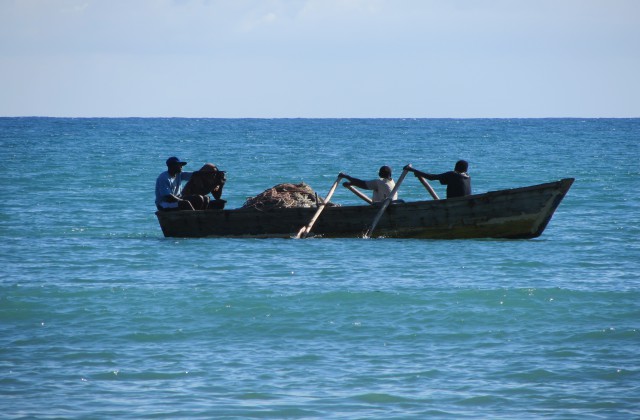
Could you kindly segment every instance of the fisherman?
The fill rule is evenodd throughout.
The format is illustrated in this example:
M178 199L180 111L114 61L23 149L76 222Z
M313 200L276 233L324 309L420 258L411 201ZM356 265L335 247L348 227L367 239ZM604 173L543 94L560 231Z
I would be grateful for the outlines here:
M387 199L390 195L395 186L395 183L392 178L392 171L390 167L385 165L379 169L379 178L377 179L366 181L352 177L344 173L340 173L340 176L350 181L343 184L346 188L353 186L369 190L373 190L373 202L381 202ZM397 192L392 198L394 201L398 199Z
M182 194L187 197L193 195L202 196L204 201L203 208L214 209L223 209L226 202L226 200L221 199L223 188L226 181L225 171L220 171L217 166L211 163L207 163L199 170L193 173L191 178L183 189ZM210 201L209 192L213 197L215 201Z
M471 179L467 172L468 168L468 162L464 160L459 160L456 163L453 171L449 171L441 174L431 174L417 170L408 165L403 169L413 172L416 177L422 177L433 181L438 180L443 185L447 185L447 198L461 197L464 196L471 195Z
M206 208L204 196L196 195L182 196L182 182L190 180L194 172L183 172L183 168L187 163L174 156L166 159L167 171L163 172L157 177L155 191L156 197L155 202L158 210L201 210Z

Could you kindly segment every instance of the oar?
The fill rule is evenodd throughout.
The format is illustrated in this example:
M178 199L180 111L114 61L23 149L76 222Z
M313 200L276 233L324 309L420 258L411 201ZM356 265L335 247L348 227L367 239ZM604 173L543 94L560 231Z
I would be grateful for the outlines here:
M371 226L365 234L364 237L366 238L371 236L381 217L384 212L393 199L394 196L397 192L401 184L409 171L409 168L411 168L411 165L407 165L398 180L390 194L385 200L382 205L375 218Z
M318 207L316 212L308 224L300 229L297 234L295 238L306 238L310 232L314 224L324 209L326 205L330 200L336 189L342 177L339 175L322 203Z
M439 198L435 191L424 177L417 175L416 175L419 180L427 190L434 200L439 200Z
M369 204L371 204L373 203L372 199L367 196L357 189L351 185L347 186L344 186L352 192L357 196L365 201Z

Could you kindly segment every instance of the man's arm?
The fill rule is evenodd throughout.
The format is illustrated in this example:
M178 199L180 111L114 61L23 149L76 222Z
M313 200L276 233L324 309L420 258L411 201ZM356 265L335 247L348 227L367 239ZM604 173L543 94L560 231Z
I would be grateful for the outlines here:
M402 169L410 170L409 171L413 172L416 177L422 177L426 179L434 181L435 180L440 180L440 175L423 172L414 168L407 166Z
M169 202L179 202L184 201L184 200L172 194L167 194L162 197L162 201Z
M355 178L343 173L340 173L341 177L346 179L350 182L345 182L343 185L347 187L352 185L363 189L368 189L365 181L361 180L362 179Z
M170 202L181 202L185 200L173 194L168 180L159 178L156 183L156 196L159 197L159 201Z

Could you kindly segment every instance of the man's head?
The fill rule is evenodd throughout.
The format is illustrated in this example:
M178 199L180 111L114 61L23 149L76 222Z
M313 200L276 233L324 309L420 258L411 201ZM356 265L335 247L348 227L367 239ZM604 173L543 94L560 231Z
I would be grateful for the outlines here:
M188 163L183 161L177 157L174 156L167 159L166 162L169 172L174 173L181 172L183 166L187 164Z
M382 166L379 170L379 177L384 178L388 178L389 180L392 176L392 171L390 167L385 165L386 166Z
M455 167L455 171L460 173L467 172L468 168L468 162L464 160L460 160L456 162Z

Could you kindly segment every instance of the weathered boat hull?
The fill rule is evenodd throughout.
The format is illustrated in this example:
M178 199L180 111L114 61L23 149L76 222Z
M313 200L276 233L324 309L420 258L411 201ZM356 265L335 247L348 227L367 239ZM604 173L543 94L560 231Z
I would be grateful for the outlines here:
M377 237L437 239L490 238L534 238L542 234L556 209L573 183L573 177L558 181L527 187L492 192L444 200L434 200L404 203L395 203L389 206L380 220L372 236ZM156 214L165 237L205 237L209 236L238 237L291 237L314 216L316 208L281 208L262 211L251 208L247 209L158 212ZM363 205L359 206L337 206L325 208L313 227L312 234L327 237L362 237L378 212L379 206Z

